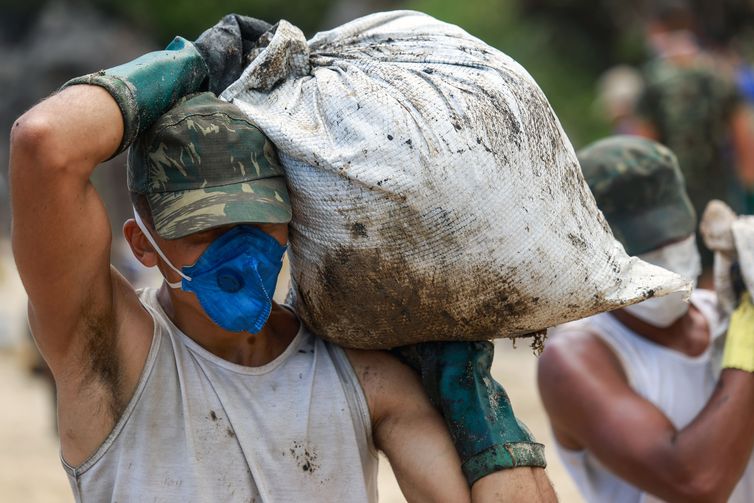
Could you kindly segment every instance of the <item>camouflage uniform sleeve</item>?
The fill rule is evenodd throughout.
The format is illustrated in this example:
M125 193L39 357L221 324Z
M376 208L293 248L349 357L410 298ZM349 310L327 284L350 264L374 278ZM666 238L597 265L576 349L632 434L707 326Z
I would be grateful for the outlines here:
M722 88L722 94L721 105L724 111L724 116L730 119L736 109L745 103L744 97L735 82L730 80L724 80Z
M657 123L656 111L658 110L659 100L659 93L656 85L648 82L639 97L636 104L635 111L636 116L640 118L655 124Z

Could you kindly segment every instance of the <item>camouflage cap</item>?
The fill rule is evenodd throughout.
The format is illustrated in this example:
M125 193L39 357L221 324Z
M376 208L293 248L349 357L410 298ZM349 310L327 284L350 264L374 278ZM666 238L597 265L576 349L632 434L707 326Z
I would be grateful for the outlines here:
M237 223L288 223L291 218L291 209L283 171L280 165L273 145L248 119L238 107L217 98L209 92L187 96L156 121L152 127L140 135L130 149L128 157L128 189L146 196L157 233L165 239L174 239L222 225Z
M658 143L644 138L629 136L613 136L594 143L579 151L577 155L585 178L594 195L598 206L605 216L615 236L623 245L630 255L642 254L694 233L696 225L696 215L686 192L683 178L675 156L669 149Z

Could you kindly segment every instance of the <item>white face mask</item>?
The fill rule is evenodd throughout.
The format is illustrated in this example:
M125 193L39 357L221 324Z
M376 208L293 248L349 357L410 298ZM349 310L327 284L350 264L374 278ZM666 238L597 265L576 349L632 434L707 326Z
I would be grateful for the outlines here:
M701 273L701 259L697 249L695 235L691 235L683 241L666 246L639 256L644 261L667 269L691 280L696 284L696 279ZM625 307L624 310L633 316L651 325L663 328L670 325L687 313L689 306L684 299L684 293L677 292L662 297L652 298L640 303Z

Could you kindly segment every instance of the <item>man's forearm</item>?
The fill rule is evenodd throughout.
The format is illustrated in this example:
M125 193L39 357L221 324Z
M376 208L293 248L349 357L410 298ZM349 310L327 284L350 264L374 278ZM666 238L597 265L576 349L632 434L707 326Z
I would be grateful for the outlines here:
M491 366L495 346L487 342L430 342L395 348L392 352L418 372L429 398L442 414L461 460L464 473L470 485L482 478L498 471L518 467L545 467L544 446L536 442L526 427L516 418L505 390L491 375Z
M557 496L543 468L523 467L518 467L504 470L500 470L485 476L475 482L471 489L471 503L557 503Z
M750 457L754 443L754 374L737 370L727 369L722 372L715 391L701 413L687 426L679 432L670 434L657 451L657 457L653 463L660 472L672 477L665 492L659 495L670 499L677 498L687 501L722 501L729 496L743 472Z

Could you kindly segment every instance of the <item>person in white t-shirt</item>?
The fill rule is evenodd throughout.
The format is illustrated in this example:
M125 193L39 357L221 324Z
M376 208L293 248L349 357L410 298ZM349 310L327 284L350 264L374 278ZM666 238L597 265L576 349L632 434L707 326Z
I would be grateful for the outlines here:
M550 419L558 451L567 469L588 502L711 501L745 502L754 500L754 469L750 461L754 436L754 308L746 293L728 324L722 320L714 291L696 290L687 303L680 294L650 299L632 306L562 325L553 330L538 366L538 382L543 402ZM674 153L658 143L637 137L615 136L597 142L578 152L583 173L609 225L628 253L695 280L702 270L695 240L696 216L686 193ZM724 348L722 363L717 350Z

